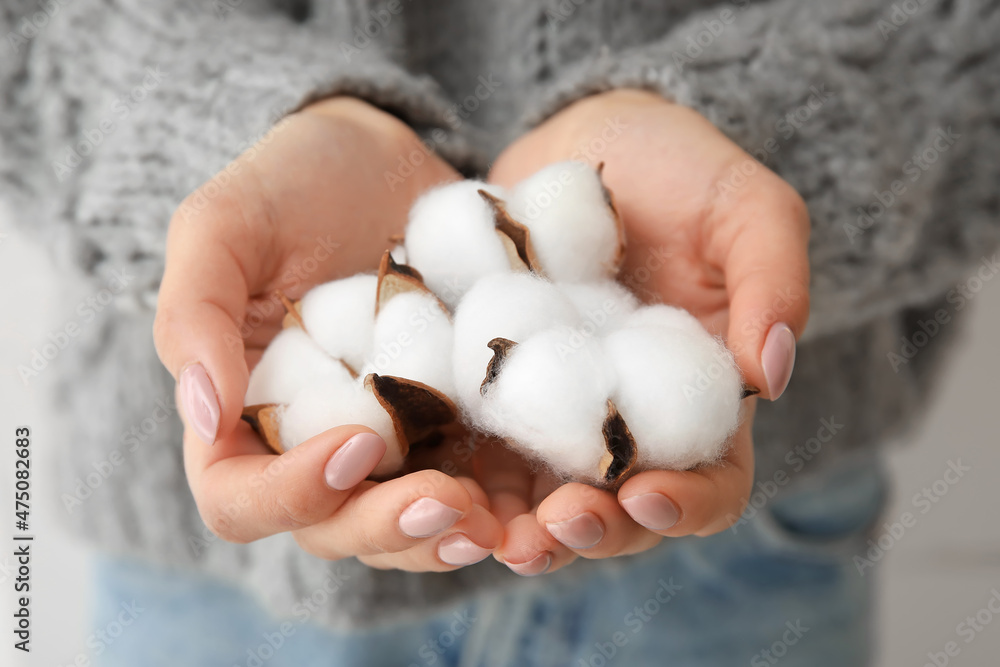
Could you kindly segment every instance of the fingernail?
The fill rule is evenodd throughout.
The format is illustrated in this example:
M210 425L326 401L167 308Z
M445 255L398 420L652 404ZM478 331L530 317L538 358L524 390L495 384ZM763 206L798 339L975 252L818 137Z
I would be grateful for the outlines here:
M456 566L471 565L484 559L491 554L491 550L478 546L463 534L455 534L442 540L438 548L438 556L445 563Z
M600 542L604 535L604 528L600 520L591 513L587 512L565 521L546 524L547 529L553 537L568 547L576 549L584 549L593 547Z
M181 400L188 423L194 430L199 439L210 445L214 444L218 429L220 417L220 405L213 385L203 366L199 363L188 365L182 372L180 380L180 388Z
M401 531L409 537L418 538L428 537L437 534L450 527L462 516L462 512L446 505L432 498L424 497L410 504L401 514L398 521L398 525Z
M534 558L524 563L517 564L505 562L509 569L521 576L536 576L545 573L551 565L552 561L552 557L551 553L546 551L538 555Z
M680 516L679 511L672 501L660 493L651 492L621 500L621 504L628 514L638 523L650 530L659 531L668 529L676 524Z
M761 356L761 361L771 400L776 400L784 391L789 381L793 368L796 354L794 334L786 323L775 323L770 329L765 341Z
M380 461L385 453L387 446L384 440L376 434L366 432L357 434L351 438L330 457L324 469L324 474L327 485L336 490L346 490L354 487L366 478L374 469Z

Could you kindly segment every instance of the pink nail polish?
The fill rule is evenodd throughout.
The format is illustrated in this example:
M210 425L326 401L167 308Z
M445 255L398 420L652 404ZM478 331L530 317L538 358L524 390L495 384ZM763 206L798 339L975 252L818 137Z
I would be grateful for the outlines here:
M650 530L657 531L667 530L677 523L680 517L677 507L665 496L659 493L651 492L620 500L621 505L636 522Z
M340 447L329 459L324 469L324 474L327 485L336 490L344 490L351 489L362 481L371 473L381 460L387 449L385 441L378 435L366 432L355 435Z
M516 564L505 561L505 564L515 573L522 576L535 576L543 574L551 567L552 561L552 557L551 553L546 551L538 555L534 558L524 563Z
M473 564L482 560L491 554L491 550L479 546L474 543L465 535L458 533L442 540L438 548L438 557L445 563L456 566L464 566Z
M202 441L210 445L214 444L217 435L221 411L218 399L213 385L203 366L199 363L195 363L188 366L183 370L180 380L180 390L181 402L188 424Z
M566 521L547 523L546 526L551 535L568 547L575 549L583 549L590 548L598 544L604 536L604 528L600 520L592 513L586 512Z
M462 517L462 512L446 505L432 498L424 497L410 504L401 514L398 521L399 528L405 535L415 538L424 538L440 533L453 525Z
M761 361L768 388L770 399L775 400L783 393L790 379L794 365L796 351L794 334L786 323L776 323L769 329L761 355Z

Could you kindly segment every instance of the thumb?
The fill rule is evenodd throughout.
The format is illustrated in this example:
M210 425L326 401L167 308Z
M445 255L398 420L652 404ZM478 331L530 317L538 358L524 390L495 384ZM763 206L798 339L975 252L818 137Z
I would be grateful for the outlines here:
M154 329L154 340L160 360L179 383L178 400L188 425L203 442L210 444L233 430L240 418L249 377L239 323L246 310L251 276L246 276L243 269L257 265L253 226L240 222L224 204L211 204L206 210L193 214L183 203L171 223L167 244L166 267L160 290ZM239 224L241 233L229 232Z
M730 304L727 343L735 355L747 383L761 390L762 397L775 400L782 394L790 379L795 361L795 346L805 327L809 312L808 214L798 195L789 189L778 189L776 194L756 198L752 205L731 213L740 226L730 234L725 265L726 283Z

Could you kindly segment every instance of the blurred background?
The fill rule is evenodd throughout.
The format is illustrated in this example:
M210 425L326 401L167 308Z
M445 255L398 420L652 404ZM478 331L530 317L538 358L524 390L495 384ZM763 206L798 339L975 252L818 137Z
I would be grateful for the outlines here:
M889 466L894 476L894 500L883 519L890 524L915 507L913 497L940 478L952 460L972 468L933 505L892 545L874 572L879 587L878 636L880 666L925 665L929 652L941 653L948 642L957 642L960 651L948 664L981 667L998 664L1000 653L1000 614L984 625L985 613L972 626L965 621L985 608L995 594L1000 601L1000 483L996 471L1000 470L1000 353L996 350L1000 323L1000 282L987 283L970 304L971 313L932 408L922 419L922 425L908 442L895 444L888 452ZM54 291L53 269L43 249L17 234L0 210L0 305L6 315L0 328L0 465L0 516L12 517L13 432L16 425L31 425L33 433L33 490L32 533L37 536L33 546L33 642L31 658L13 650L6 629L0 664L57 667L86 664L95 657L93 647L88 647L89 574L89 550L64 532L62 525L70 515L58 499L64 489L56 488L50 471L55 448L50 438L52 415L45 414L35 385L24 386L15 369L68 316L49 307ZM10 521L4 520L0 536L0 615L10 620L14 576Z

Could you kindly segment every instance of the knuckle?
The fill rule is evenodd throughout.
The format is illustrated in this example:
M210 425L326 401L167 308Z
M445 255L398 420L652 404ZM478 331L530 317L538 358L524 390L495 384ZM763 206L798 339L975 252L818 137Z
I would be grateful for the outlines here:
M215 535L221 539L228 542L240 544L244 544L250 541L241 536L236 525L235 517L228 513L217 507L210 508L202 508L200 512L203 521L208 529Z
M315 524L320 517L319 512L320 505L311 497L304 495L293 493L291 494L276 494L262 496L260 502L265 515L271 517L276 525L285 530L297 530Z

